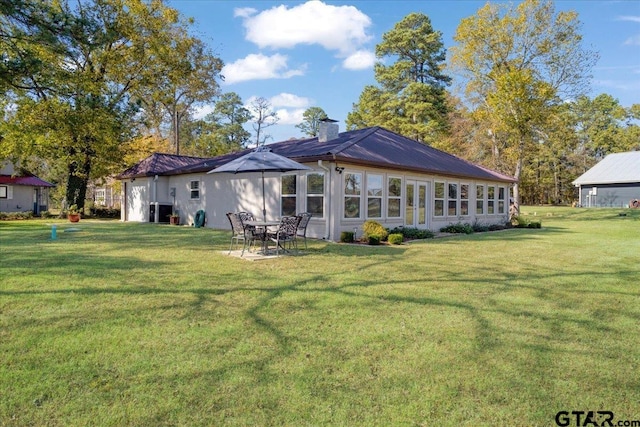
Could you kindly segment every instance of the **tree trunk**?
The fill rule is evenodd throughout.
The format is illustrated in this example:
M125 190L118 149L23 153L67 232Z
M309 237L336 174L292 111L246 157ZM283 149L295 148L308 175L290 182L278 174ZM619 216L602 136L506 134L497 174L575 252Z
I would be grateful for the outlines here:
M91 158L87 155L83 163L80 168L75 160L68 165L68 179L66 193L67 206L76 205L79 211L82 211L84 208L89 177L91 168Z

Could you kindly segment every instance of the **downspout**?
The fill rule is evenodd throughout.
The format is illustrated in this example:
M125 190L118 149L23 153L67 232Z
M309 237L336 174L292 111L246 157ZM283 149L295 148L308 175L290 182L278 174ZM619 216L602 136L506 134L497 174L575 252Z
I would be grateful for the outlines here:
M330 220L333 214L332 205L332 184L331 180L332 176L331 169L323 164L323 160L318 160L318 166L323 170L327 172L329 179L327 188L329 189L328 193L327 210L328 214L325 217L325 234L324 239L329 241L330 237Z
M158 176L157 173L154 177L153 182L153 203L155 204L155 208L154 213L155 211L154 218L154 223L159 223L159 205L157 202L157 184Z

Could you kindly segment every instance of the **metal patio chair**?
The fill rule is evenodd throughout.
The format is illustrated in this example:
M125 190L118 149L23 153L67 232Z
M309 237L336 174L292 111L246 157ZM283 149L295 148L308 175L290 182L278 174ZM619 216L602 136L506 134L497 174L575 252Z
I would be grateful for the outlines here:
M276 255L279 256L280 248L286 252L287 252L293 247L295 247L297 251L296 240L297 228L301 218L297 216L285 216L281 218L280 224L276 232L268 234L268 238L275 243ZM287 248L288 245L289 250Z
M243 245L241 255L243 256L245 250L249 250L252 243L263 238L256 230L255 227L246 226L244 223L243 217L247 219L244 220L251 220L247 217L246 212L232 213L230 212L226 214L230 222L232 231L231 244L230 243L229 255L234 248L234 241L237 247L241 240Z
M305 212L297 215L300 219L297 229L296 237L301 237L304 241L305 249L307 249L306 234L307 227L311 217L312 217L312 214L308 212ZM296 247L297 249L297 242Z

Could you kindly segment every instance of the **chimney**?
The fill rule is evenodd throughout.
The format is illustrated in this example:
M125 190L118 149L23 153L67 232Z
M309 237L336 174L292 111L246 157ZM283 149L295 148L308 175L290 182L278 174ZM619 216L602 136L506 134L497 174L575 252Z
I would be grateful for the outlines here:
M336 120L326 118L320 120L318 132L318 141L322 143L322 142L326 142L337 138L339 131L339 126Z

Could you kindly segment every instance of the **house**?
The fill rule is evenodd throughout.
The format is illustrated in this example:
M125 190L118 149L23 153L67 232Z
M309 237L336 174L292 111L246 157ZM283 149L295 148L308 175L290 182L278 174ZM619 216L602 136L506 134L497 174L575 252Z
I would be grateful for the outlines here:
M22 169L16 168L14 164L8 162L4 164L0 163L0 212L21 212L32 211L36 216L42 212L48 210L49 190L53 185Z
M268 219L301 212L311 212L313 216L307 230L307 236L338 241L342 231L358 230L366 219L376 220L390 229L401 226L435 230L447 225L460 222L491 224L508 222L509 194L513 178L490 170L420 143L380 127L374 127L339 133L337 123L327 121L322 123L318 137L274 143L267 146L274 152L309 166L314 170L285 173L265 173L265 194ZM182 224L192 224L198 209L206 212L206 226L221 229L229 228L226 212L250 211L257 215L261 210L262 191L260 173L232 174L206 174L212 170L250 151L239 152L208 159L155 153L121 174L123 196L122 221L167 222L167 215L172 211L180 214Z
M574 181L574 186L578 188L579 198L579 205L585 207L628 207L635 200L640 200L640 151L610 154Z

